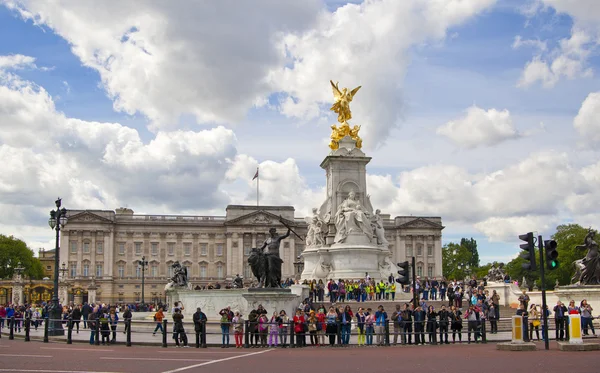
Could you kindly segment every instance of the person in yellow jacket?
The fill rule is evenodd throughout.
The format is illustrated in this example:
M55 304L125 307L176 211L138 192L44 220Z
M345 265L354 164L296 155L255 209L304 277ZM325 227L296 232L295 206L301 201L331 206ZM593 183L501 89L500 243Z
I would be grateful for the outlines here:
M395 282L391 284L390 287L391 300L393 301L395 300L396 286Z
M376 299L376 300L380 300L381 298L381 292L380 294L381 288L379 283L376 283L375 287Z

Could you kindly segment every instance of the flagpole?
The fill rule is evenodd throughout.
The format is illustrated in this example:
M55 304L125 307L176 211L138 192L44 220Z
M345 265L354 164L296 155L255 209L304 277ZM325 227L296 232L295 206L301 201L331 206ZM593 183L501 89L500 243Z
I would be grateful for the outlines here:
M257 176L258 174L257 179L257 207L259 207L259 184L260 178L259 169L257 166Z

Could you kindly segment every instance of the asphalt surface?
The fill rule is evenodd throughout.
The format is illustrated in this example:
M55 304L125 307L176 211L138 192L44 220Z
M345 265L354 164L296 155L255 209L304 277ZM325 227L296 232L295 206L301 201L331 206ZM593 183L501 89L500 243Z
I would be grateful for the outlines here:
M303 373L314 371L333 373L346 373L355 371L382 372L398 372L401 368L415 370L420 373L431 372L459 372L463 373L500 372L504 373L594 371L600 361L600 352L559 352L555 342L551 342L551 351L545 351L542 344L538 343L538 351L526 352L497 351L495 344L461 344L438 346L366 347L311 347L299 349L261 349L211 348L205 349L146 346L126 347L122 345L92 346L83 344L43 343L34 341L26 343L22 340L1 338L0 343L0 372L59 373L115 373L119 372L138 373L220 372L268 373L272 372Z

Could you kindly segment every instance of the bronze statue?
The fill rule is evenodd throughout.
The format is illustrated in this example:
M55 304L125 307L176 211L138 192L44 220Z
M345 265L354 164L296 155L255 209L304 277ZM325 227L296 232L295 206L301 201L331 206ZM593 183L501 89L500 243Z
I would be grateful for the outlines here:
M252 248L251 254L248 260L254 275L257 279L259 283L258 287L273 288L277 288L281 287L281 268L283 261L280 257L279 249L281 241L290 235L291 229L288 227L288 232L284 235L278 235L275 227L269 230L270 237L266 239L260 248Z
M572 281L578 285L596 285L600 284L600 258L598 250L598 244L594 241L595 231L590 228L584 240L584 245L579 245L575 247L578 249L588 249L587 256L582 259L574 261L573 263L576 269L575 275L573 276Z

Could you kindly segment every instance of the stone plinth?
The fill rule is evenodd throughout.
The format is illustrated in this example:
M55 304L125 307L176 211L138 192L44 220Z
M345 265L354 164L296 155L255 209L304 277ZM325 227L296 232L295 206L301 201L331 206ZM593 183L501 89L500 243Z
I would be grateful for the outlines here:
M536 346L535 344L530 342L522 343L514 343L509 342L505 343L500 343L496 344L497 350L508 351L534 351L536 350Z
M259 304L263 306L269 316L275 311L278 313L283 309L290 316L295 314L295 311L302 301L298 295L294 294L288 289L249 289L250 291L242 295L247 303L248 310L256 309Z
M600 350L600 343L588 343L576 344L572 344L568 342L558 342L559 350L564 351L595 351Z
M572 285L568 286L562 286L555 290L554 293L562 302L568 305L569 300L575 300L578 305L582 299L586 299L588 303L593 305L600 304L600 286L596 285L585 285L579 286Z

